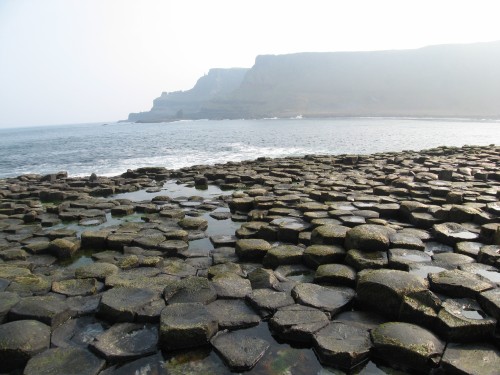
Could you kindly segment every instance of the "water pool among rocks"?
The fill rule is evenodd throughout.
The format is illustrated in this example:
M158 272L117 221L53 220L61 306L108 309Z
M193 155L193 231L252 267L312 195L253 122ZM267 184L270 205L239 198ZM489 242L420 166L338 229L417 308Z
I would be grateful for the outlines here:
M140 373L163 374L301 374L496 373L500 366L498 324L500 306L499 269L499 149L492 147L441 148L418 152L269 159L212 166L198 166L173 172L162 168L144 168L115 177L69 178L63 173L46 176L29 175L0 180L0 360L3 372L15 374L66 373L111 375Z

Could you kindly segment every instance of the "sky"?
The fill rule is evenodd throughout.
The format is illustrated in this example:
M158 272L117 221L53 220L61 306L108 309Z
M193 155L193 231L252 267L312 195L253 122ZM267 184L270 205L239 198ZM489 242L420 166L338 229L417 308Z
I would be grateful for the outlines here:
M409 49L438 44L483 42L500 40L498 17L500 6L497 0L310 0L306 1L282 0L0 0L0 127L8 127L115 121L127 118L129 112L149 111L153 100L164 91L188 90L211 68L251 67L257 55L308 52Z

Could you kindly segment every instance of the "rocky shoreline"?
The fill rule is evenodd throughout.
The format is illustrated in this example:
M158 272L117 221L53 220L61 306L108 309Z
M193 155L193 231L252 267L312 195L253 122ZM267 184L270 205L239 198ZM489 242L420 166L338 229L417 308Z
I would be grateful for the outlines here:
M245 371L261 374L393 373L394 369L411 373L497 374L500 367L500 147L491 145L360 155L313 155L184 168L174 171L159 167L130 170L118 177L70 178L63 172L45 176L27 175L0 180L0 374L218 374ZM191 195L171 195L171 186L180 186Z

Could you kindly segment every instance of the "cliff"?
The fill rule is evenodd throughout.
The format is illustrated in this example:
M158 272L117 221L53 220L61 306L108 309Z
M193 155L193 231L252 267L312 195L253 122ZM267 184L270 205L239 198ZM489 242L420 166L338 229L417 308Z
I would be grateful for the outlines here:
M137 122L153 122L170 121L174 119L191 118L196 118L204 104L216 98L223 99L240 86L248 69L244 68L233 68L229 69L211 69L208 74L200 78L192 89L187 91L163 92L160 97L156 98L153 102L153 107L149 112L131 113L127 120Z
M153 109L145 114L152 120L160 113L171 115L181 110L186 118L248 118L305 116L310 117L345 116L431 116L454 117L500 117L500 42L463 45L441 45L412 50L361 52L309 53L258 56L254 65L249 71L239 70L240 83L235 79L221 91L210 91L211 84L198 88L203 77L191 91L167 94L155 100Z

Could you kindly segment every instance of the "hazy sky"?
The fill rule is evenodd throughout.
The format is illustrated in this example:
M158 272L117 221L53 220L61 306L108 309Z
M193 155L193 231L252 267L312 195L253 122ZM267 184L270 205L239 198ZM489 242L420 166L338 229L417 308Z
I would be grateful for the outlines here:
M214 67L252 67L256 55L314 51L374 50L416 48L431 44L460 43L500 40L498 17L499 1L423 0L303 0L79 0L0 0L0 127L109 121L127 118L129 112L150 110L153 99L165 91L186 90L192 87L198 78Z

